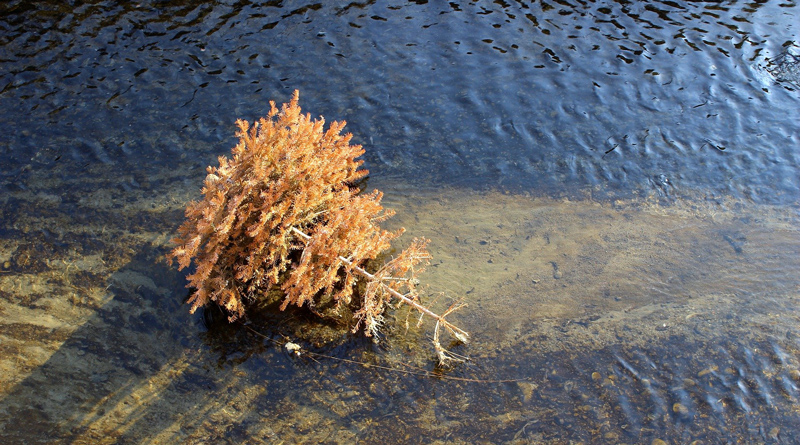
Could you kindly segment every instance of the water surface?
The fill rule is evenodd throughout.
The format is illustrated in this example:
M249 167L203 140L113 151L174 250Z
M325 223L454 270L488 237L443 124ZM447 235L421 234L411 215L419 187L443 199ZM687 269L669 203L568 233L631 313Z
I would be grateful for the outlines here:
M800 157L797 5L793 2L366 2L362 3L145 1L136 3L9 1L0 6L0 152L0 370L0 437L7 443L279 442L647 443L790 442L798 426L800 367L798 317ZM184 275L162 261L188 201L197 198L206 167L234 145L233 122L263 116L269 100L286 101L299 88L304 111L344 121L366 150L369 184L386 192L386 204L398 211L390 226L405 226L410 236L429 236L435 260L422 278L431 290L425 300L440 312L455 298L469 304L451 317L472 334L473 343L452 347L473 360L436 377L430 327L400 309L378 343L311 320L303 311L258 314L246 326L218 324L188 313ZM303 345L300 357L282 347L289 339Z

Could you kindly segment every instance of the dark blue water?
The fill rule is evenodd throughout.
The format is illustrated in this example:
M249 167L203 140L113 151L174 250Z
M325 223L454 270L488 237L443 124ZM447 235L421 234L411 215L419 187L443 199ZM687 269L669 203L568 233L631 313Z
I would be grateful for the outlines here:
M494 187L552 195L590 192L597 197L652 193L730 195L773 204L797 200L800 106L797 67L776 71L778 56L800 52L795 2L478 2L340 3L272 2L51 2L10 2L3 4L0 88L1 124L8 129L1 137L4 186L35 172L100 164L123 171L207 164L232 145L232 124L236 118L253 119L266 113L268 100L284 101L298 88L307 112L347 122L357 141L365 145L367 166L376 174L482 189Z
M9 443L297 443L429 443L433 441L469 443L793 443L800 403L800 356L797 206L800 191L800 8L795 1L717 2L660 1L412 2L192 1L11 1L0 3L0 335L0 440ZM429 273L436 285L450 281L470 306L454 316L475 336L473 345L452 347L475 360L443 375L438 374L425 327L405 333L402 313L378 343L317 322L302 311L255 316L247 329L188 314L184 276L162 261L188 201L197 198L206 167L234 145L234 120L263 117L271 101L286 102L297 88L305 112L347 122L375 182L391 187L409 232L429 236L444 254ZM309 354L294 356L281 345L297 340Z

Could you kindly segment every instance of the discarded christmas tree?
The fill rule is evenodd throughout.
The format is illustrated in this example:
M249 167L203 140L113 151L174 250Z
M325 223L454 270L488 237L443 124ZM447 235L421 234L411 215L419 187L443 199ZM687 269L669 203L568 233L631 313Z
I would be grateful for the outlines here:
M334 302L336 310L356 303L354 332L362 328L369 337L379 332L387 306L394 298L437 320L433 343L442 362L453 359L439 343L439 331L442 326L461 342L468 341L468 334L444 319L453 309L440 316L420 304L416 278L430 259L426 239L414 239L410 246L372 274L365 269L367 264L388 250L392 241L403 233L403 229L393 232L382 230L378 224L395 214L381 206L382 192L361 193L355 184L368 174L357 158L365 152L359 145L350 145L351 134L340 134L346 122L334 122L324 131L324 119L312 120L308 114L302 116L298 101L299 93L295 91L292 100L278 109L273 101L268 115L252 125L245 121L237 120L239 142L232 150L231 158L219 157L219 167L209 167L202 192L204 199L188 204L185 220L173 242L177 245L167 258L177 261L181 271L194 261L195 269L189 276L191 310L213 303L224 308L232 321L244 315L248 304L260 298L271 289L280 288L284 295L281 310L291 305L315 307L325 302ZM363 291L357 291L358 282L364 282Z

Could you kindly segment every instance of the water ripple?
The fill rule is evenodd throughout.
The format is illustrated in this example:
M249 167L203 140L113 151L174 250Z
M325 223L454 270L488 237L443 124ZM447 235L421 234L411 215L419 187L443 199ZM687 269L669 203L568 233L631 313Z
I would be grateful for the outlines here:
M46 141L80 134L106 146L138 139L159 146L153 135L179 133L182 144L168 152L170 157L155 159L138 151L107 152L126 165L143 157L159 163L185 153L189 163L202 162L225 150L234 118L263 115L266 99L284 100L291 89L300 87L315 113L348 120L358 139L369 144L367 158L374 171L481 188L495 185L558 194L590 187L613 195L632 190L664 192L651 178L663 175L674 187L671 193L697 187L765 201L790 199L797 188L797 95L779 85L795 71L779 59L796 36L792 7L771 2L752 4L712 4L680 2L517 4L357 4L341 7L311 2L143 2L117 5L99 1L68 8L59 3L11 1L1 6L0 64L0 102L9 112L1 120L34 129L29 145L16 145L7 135L0 140L14 163L28 163L30 147L49 145ZM96 158L96 151L86 151L87 160Z

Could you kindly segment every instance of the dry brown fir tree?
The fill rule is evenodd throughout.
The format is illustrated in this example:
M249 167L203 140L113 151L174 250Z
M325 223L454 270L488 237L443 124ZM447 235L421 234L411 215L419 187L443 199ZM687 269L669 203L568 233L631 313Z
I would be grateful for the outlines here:
M382 325L387 305L394 300L408 304L416 310L435 319L434 344L441 363L456 359L440 345L439 333L442 326L461 342L468 341L468 334L444 319L453 309L439 315L420 304L416 278L430 259L426 239L414 239L410 246L373 273L366 270L366 264L388 250L392 241L403 233L404 229L392 232L381 229L379 224L394 214L381 206L382 192L362 193L353 185L368 174L357 158L365 152L360 145L350 145L351 134L340 134L346 122L333 122L325 131L323 118L312 120L309 114L303 115L298 104L299 93L295 91L291 101L278 109L273 101L267 116L252 124L242 120L237 121L239 141L229 158L221 155L218 167L209 167L202 191L203 199L189 204L185 212L186 218L173 241L176 246L168 255L169 261L176 260L181 270L194 262L195 270L189 277L191 311L214 302L226 310L231 321L243 316L248 304L278 287L284 294L281 310L291 305L314 307L322 302L333 302L337 310L356 302L354 332L362 328L368 336L376 334Z

